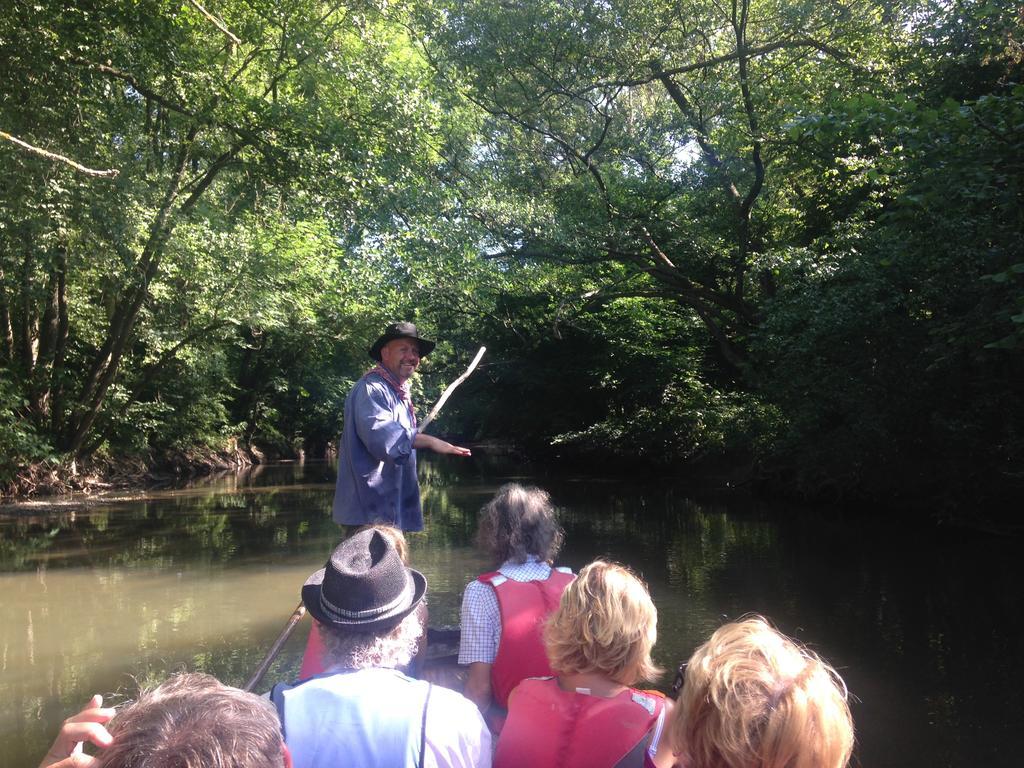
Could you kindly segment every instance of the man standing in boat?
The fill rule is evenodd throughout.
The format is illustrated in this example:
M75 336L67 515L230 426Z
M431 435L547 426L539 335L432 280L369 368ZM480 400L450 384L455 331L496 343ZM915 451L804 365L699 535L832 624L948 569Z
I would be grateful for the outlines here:
M379 364L357 382L346 399L343 431L339 451L338 474L333 509L333 519L341 525L354 526L383 522L407 531L422 531L423 523L416 465L416 449L429 449L439 453L469 457L470 450L419 432L409 390L410 379L422 359L434 349L435 343L421 337L413 322L391 323L369 350L369 356Z

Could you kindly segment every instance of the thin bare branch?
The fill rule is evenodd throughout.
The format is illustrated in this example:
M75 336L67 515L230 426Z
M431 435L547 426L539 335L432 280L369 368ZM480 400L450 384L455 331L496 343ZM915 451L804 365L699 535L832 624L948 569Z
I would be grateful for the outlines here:
M664 265L674 270L677 269L675 265L658 245L649 231L646 226L641 225L640 230L645 240L651 248L652 251Z
M718 155L702 125L702 119L694 113L692 106L680 87L668 74L658 68L657 62L651 64L655 74L663 84L667 92L680 111L687 119L694 131L694 137L705 158L710 165L722 174L723 184L730 197L737 202L741 202L741 196L724 163Z
M846 61L849 57L846 53L826 43L810 38L802 38L791 40L782 40L761 46L749 48L742 51L737 50L723 55L681 66L664 70L665 74L672 76L709 68L735 60L741 57L753 58L763 56L777 50L797 48L812 48L817 50L841 61ZM635 84L650 82L651 77Z
M119 175L119 169L98 170L87 167L65 156L42 149L0 130L0 137L20 147L33 154L68 165L78 171L91 176L107 178L113 178Z
M232 33L223 21L208 11L196 0L189 0L190 5L194 7L223 33L225 34L234 45L240 45L242 40Z
M473 373L486 351L486 347L482 345L466 371L447 387L426 417L419 425L419 431L424 432L429 424L437 415L455 389Z
M816 50L844 63L849 62L850 57L847 53L825 42L812 38L797 38L777 41L760 46L748 48L744 51L735 51L683 65L662 70L649 64L654 74L649 76L602 81L589 86L584 90L593 90L612 86L631 87L646 85L660 78L662 74L672 76L698 71L705 71L745 56L749 58L757 58L781 49L810 48Z

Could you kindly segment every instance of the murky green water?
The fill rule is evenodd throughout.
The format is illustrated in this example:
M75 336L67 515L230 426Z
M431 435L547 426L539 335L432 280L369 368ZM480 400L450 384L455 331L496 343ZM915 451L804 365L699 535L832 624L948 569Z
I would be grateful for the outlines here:
M737 501L693 502L685 488L590 478L550 478L535 469L514 470L476 458L472 464L441 460L421 464L428 532L410 537L413 562L429 578L432 623L455 623L464 583L491 566L471 548L475 512L499 484L513 478L547 487L563 509L568 544L560 560L576 569L598 555L628 563L645 576L659 608L658 662L673 668L724 619L759 611L819 650L840 669L857 698L858 764L866 766L1018 766L1017 730L1024 717L1024 645L1020 541L960 532L905 530L888 520L847 520ZM301 582L326 559L340 533L329 517L334 471L325 465L272 467L186 489L149 493L145 499L51 506L0 518L0 764L35 767L62 720L94 693L129 695L137 681L161 680L169 670L185 668L210 672L238 686L247 679L297 603ZM307 619L271 670L267 681L288 677L296 670L308 628Z

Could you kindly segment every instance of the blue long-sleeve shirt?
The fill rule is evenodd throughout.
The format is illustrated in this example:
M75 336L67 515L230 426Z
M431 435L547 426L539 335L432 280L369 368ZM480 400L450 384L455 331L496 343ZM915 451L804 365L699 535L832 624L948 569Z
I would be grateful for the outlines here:
M416 465L416 453L412 445L416 434L408 407L381 376L371 371L357 381L345 402L343 432L339 449L338 472L333 508L333 517L336 522L347 525L361 525L374 522L386 522L407 531L422 531L423 524Z

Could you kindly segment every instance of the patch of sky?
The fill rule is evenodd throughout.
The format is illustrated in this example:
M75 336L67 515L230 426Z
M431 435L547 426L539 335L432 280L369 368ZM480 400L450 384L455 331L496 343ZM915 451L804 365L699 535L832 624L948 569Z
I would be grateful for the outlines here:
M951 0L931 0L909 11L902 26L905 32L919 35L925 40L931 43L936 43L939 39L938 35L933 34L937 27L938 17L944 16L954 11L957 4ZM964 19L957 19L957 24L962 24Z
M701 153L698 143L692 139L682 139L673 142L672 157L672 166L674 171L682 172L687 170L699 160Z
M470 156L473 162L478 163L484 163L497 160L496 146L493 142L485 141L481 141L475 143L470 150Z

